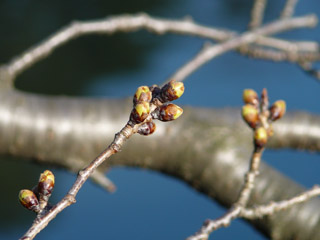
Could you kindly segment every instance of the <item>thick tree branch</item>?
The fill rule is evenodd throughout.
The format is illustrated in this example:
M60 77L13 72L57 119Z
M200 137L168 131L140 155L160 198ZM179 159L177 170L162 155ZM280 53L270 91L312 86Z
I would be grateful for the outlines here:
M213 111L209 109L184 108L184 117L177 122L164 125L159 124L155 135L147 138L139 137L135 138L126 145L122 152L113 157L105 167L124 165L146 168L165 173L175 176L188 183L199 191L203 192L228 208L233 204L241 187L243 176L247 168L251 143L250 130L242 124L239 110L219 110ZM112 100L57 97L49 97L12 91L8 91L0 93L0 153L34 159L38 161L65 167L70 160L77 159L87 162L95 157L107 142L113 141L113 129L119 128L126 123L128 117L126 113L131 109L131 100L120 101ZM277 235L279 240L283 236L302 236L306 239L316 236L319 227L316 222L305 220L306 216L314 216L318 213L313 210L320 208L320 201L316 199L302 205L269 217L253 222L256 226L269 236ZM290 198L302 192L302 188L284 177L276 171L262 163L259 177L249 205L258 204ZM307 145L299 132L291 133L288 129L280 134L275 134L269 143L270 147L275 146L274 142L283 140L283 147L292 147L299 146L305 149L319 147L319 136ZM320 121L320 116L298 115L287 116L274 125L276 133L278 126L288 124L293 128L297 126L303 127L306 132L312 134L312 130ZM286 141L288 138L296 140L294 145ZM281 230L275 226L280 223L284 226ZM201 139L201 144L197 143L193 139ZM145 146L142 150L139 146Z

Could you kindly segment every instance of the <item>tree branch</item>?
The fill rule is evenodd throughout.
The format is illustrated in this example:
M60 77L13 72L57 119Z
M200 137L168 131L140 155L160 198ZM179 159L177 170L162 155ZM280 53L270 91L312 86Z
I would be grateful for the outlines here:
M255 0L254 3L253 7L251 11L251 21L249 24L249 29L254 29L258 27L262 24L264 13L267 2L267 0Z
M291 19L276 21L272 23L255 30L243 33L242 35L238 36L219 44L209 47L205 48L201 51L193 58L183 66L174 73L169 79L174 79L178 81L182 81L196 70L209 61L213 58L233 49L240 47L240 46L254 42L262 35L269 35L274 34L288 30L294 28L304 27L313 25L315 20L314 15L307 15L309 16L299 18Z
M144 28L154 33L161 34L168 32L187 35L192 35L224 42L225 40L236 37L236 32L216 29L211 27L207 27L199 25L188 20L177 21L160 19L153 18L145 14L139 14L137 15L125 15L117 17L112 17L105 20L100 20L88 22L75 22L54 34L50 37L21 55L13 59L2 71L6 73L9 76L2 76L3 80L8 80L12 81L23 71L42 59L48 56L57 48L69 41L83 35L98 33L101 34L112 34L118 31L128 32L131 31L136 31ZM269 35L281 31L288 30L293 28L310 27L314 27L317 23L317 19L315 15L308 15L308 16L292 19L288 19L280 21L278 26L278 30L276 25L256 33L256 39L258 35ZM243 43L249 43L256 40L243 41ZM300 46L301 50L304 50L304 45ZM277 48L277 44L273 47ZM269 45L273 43L272 42L267 44Z
M291 18L289 17L293 16L296 5L298 2L298 0L287 0L284 8L281 14L281 18Z
M49 161L61 166L67 166L62 162L77 158L86 161L96 155L96 151L104 145L104 137L113 135L109 130L114 128L114 120L118 118L117 124L123 122L123 113L128 107L128 102L111 101L108 109L104 100L75 99L62 97L52 98L18 92L13 89L3 88L0 95L0 129L3 134L0 135L0 152L17 156L32 157L40 161ZM122 155L120 159L111 160L105 167L121 164L132 166L146 167L178 177L228 207L233 203L240 188L239 181L245 172L248 157L242 151L249 148L247 142L238 140L246 136L238 122L231 120L229 113L220 113L212 118L202 119L213 113L207 110L190 109L185 122L174 126L170 132L166 127L160 128L160 133L153 142L154 145L148 145L150 140L137 140L126 149L129 155ZM272 39L262 36L273 34L294 28L315 26L317 20L314 15L280 20L238 36L233 32L200 26L188 21L172 21L155 19L141 13L141 15L115 17L106 20L72 24L15 59L10 63L0 69L0 82L13 82L17 75L48 55L55 49L68 41L84 34L97 33L113 33L117 31L133 31L143 28L159 34L170 32L193 35L225 42L206 48L195 58L179 70L174 77L181 81L205 63L218 55L251 43L265 45L280 49L281 54L286 49L291 52L302 51L297 53L299 60L306 49L315 55L319 53L315 43L295 43ZM289 213L284 211L276 221L271 217L255 223L268 235L280 237L287 236L294 238L301 235L307 238L314 234L317 224L303 218L310 213L310 203L299 209L300 215L295 207ZM260 176L251 203L261 204L263 201L275 199L288 199L302 189L262 164ZM74 198L83 183L110 153L110 148L83 173L79 175L76 183L63 200L39 223L26 234L26 239L31 238L62 210L74 202ZM142 143L156 149L157 156L152 155L151 161L146 152L140 153L136 144ZM213 186L211 183L221 179L221 170L228 179L228 183L223 183L219 186ZM216 122L223 133L218 136L209 136L209 132L216 132L217 128L212 128ZM212 137L219 143L219 149L212 149ZM202 146L195 146L194 139L198 135ZM274 227L275 222L285 226L280 229ZM173 150L168 145L168 140L176 145ZM65 114L70 108L74 111L66 118ZM91 143L86 136L93 134L94 138ZM94 121L94 126L86 125L87 121ZM185 150L187 146L192 154L188 156ZM237 147L231 145L229 139L237 143ZM264 192L267 187L272 194L268 195ZM186 138L182 146L179 142L182 138ZM197 166L192 162L197 155ZM248 47L247 54L251 54L251 46ZM180 130L178 138L174 133ZM289 221L292 229L286 227ZM112 119L107 113L113 112ZM320 207L319 199L315 204ZM305 225L310 229L306 233ZM277 180L272 186L268 185ZM260 48L261 53L266 50ZM113 126L111 129L105 125Z

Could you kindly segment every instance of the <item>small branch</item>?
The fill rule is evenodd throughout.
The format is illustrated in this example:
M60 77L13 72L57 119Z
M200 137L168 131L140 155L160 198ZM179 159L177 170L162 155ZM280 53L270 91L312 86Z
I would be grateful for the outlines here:
M251 20L249 24L249 29L254 29L258 27L262 24L264 13L267 2L267 0L255 0L254 3L251 13Z
M257 206L253 208L249 208L243 209L240 215L240 216L245 218L248 219L253 219L260 218L267 215L271 215L282 210L288 209L294 205L305 202L312 198L320 195L320 187L316 185L311 189L300 194L290 199L277 202L272 202L266 205L263 205Z
M197 54L193 59L188 62L174 73L169 79L174 79L178 81L183 81L186 77L190 75L196 70L209 61L213 58L218 56L226 52L239 47L242 45L247 44L254 42L262 35L268 35L273 34L295 28L308 27L312 26L316 23L316 19L314 15L308 15L308 16L296 18L280 20L274 22L252 31L246 32L239 36L231 39L224 42L204 49Z
M256 207L252 208L246 208L238 206L234 208L221 217L215 220L207 220L204 224L201 230L195 235L188 238L187 240L207 240L210 233L209 229L213 231L219 228L229 226L232 220L241 217L252 220L254 219L261 218L267 215L271 215L275 213L289 208L297 204L305 202L312 198L320 195L320 186L315 186L310 190L306 191L290 199L277 202L272 202L266 205L260 205Z
M77 201L75 199L77 194L81 188L88 178L92 175L96 168L100 165L107 159L114 154L120 150L126 140L131 137L136 130L127 124L120 132L116 134L114 139L112 143L94 160L84 169L80 171L76 180L72 187L68 192L65 197L50 210L42 217L36 219L33 224L30 228L24 235L21 239L26 240L30 240L34 238L39 232L47 226L49 222L55 218L57 214L64 210L67 207L71 205Z
M105 175L106 174L99 169L95 171L94 171L92 175L90 177L91 180L99 186L111 193L115 192L116 188L115 184ZM78 158L69 158L69 160L67 161L63 161L63 167L67 168L68 170L73 172L76 173L84 167L87 165L80 159Z
M222 227L226 227L230 225L231 221L239 217L241 213L247 204L252 190L254 186L255 177L258 175L258 171L261 159L261 155L263 151L263 149L256 148L252 155L250 167L248 171L245 176L245 183L240 192L238 200L236 202L230 210L226 214L219 218L214 220L206 220L203 225L199 232L194 235L186 239L188 240L206 240L212 232Z
M192 236L186 240L204 240L209 238L210 233L211 233L219 228L228 226L233 219L240 217L241 212L247 206L252 190L253 190L256 177L259 173L259 168L263 151L265 146L267 142L267 132L270 127L268 118L270 114L268 109L269 105L268 95L266 89L263 89L260 102L256 93L252 89L246 92L250 94L245 94L244 101L246 105L242 108L244 109L249 107L251 109L256 109L256 118L249 118L245 115L248 115L246 110L242 113L244 119L251 127L255 132L254 137L254 149L252 154L249 168L244 178L244 183L238 197L237 201L233 205L233 206L226 214L219 218L214 220L207 220L203 225L199 232ZM260 135L261 129L264 134Z
M175 120L184 112L179 106L171 103L166 103L180 98L184 91L184 85L180 82L172 81L161 88L155 85L151 87L143 86L139 87L133 97L133 105L128 122L115 136L111 144L97 157L86 167L80 171L76 180L73 185L64 198L49 210L42 208L41 211L35 210L38 214L33 224L21 239L25 239L32 240L41 230L47 226L50 221L56 217L56 215L72 204L76 202L76 196L79 191L88 178L93 175L95 170L106 160L116 153L120 151L125 141L131 137L135 132L145 136L152 134L156 130L156 126L152 119L157 119L165 122ZM30 208L30 204L26 202L27 200L25 194L21 194L21 200L19 195L20 202L26 207ZM98 180L101 181L101 175L98 174ZM106 181L109 188L110 186L110 182ZM32 201L36 206L37 201ZM103 178L104 182L107 178Z
M284 8L282 12L280 17L284 19L285 18L291 18L289 17L293 16L296 5L298 1L299 0L287 0Z

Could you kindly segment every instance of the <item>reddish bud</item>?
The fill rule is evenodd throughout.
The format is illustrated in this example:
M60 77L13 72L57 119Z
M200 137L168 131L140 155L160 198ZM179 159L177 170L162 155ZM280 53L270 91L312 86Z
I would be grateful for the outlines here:
M148 135L152 134L156 129L156 124L153 122L147 122L143 124L139 127L138 132L139 134L147 136Z
M242 107L242 116L245 121L251 128L255 128L259 122L259 117L258 110L255 106L248 104L247 104Z
M160 95L162 102L166 102L175 100L182 96L182 95L184 92L184 86L183 82L177 82L174 80L172 80L164 86L162 87Z
M133 99L133 103L136 104L139 102L150 102L152 98L152 93L149 88L150 87L144 86L140 86L136 91L136 92Z
M53 190L55 182L55 178L52 172L48 170L45 170L40 176L38 186L38 191L40 195L46 196L50 196Z
M183 109L178 106L174 104L170 103L171 104L166 104L159 107L158 111L157 112L156 110L157 114L156 118L160 120L161 121L171 121L176 119L182 115L183 111Z
M39 212L40 208L39 207L39 202L36 196L32 191L25 189L24 189L19 192L19 200L22 205L23 206L29 210L36 212Z
M249 104L257 106L259 101L258 94L252 89L245 89L243 92L243 100L245 104Z
M278 100L271 106L269 110L270 110L270 120L274 121L279 119L285 114L286 110L286 105L285 101L281 100Z

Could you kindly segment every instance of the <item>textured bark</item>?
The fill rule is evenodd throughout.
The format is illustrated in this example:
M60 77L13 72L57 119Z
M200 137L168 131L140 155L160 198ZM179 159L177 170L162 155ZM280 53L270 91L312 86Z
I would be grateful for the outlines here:
M136 135L124 146L123 150L111 159L104 167L117 166L126 166L146 168L165 173L183 180L197 190L216 200L226 207L230 207L235 200L243 182L243 176L248 167L252 147L250 130L243 123L238 109L215 110L184 107L184 115L177 121L165 124L157 122L157 129L154 135L146 137ZM131 100L115 100L57 97L51 97L24 93L13 90L2 90L0 94L0 153L21 156L25 159L33 159L38 162L51 163L74 171L78 170L79 166L89 162L105 147L112 141L114 134L122 128L126 122L132 105ZM320 239L320 211L320 199L313 200L277 214L253 222L263 233L275 239ZM320 117L301 113L290 115L275 125L275 134L268 147L297 148L315 150L320 149L319 130ZM291 197L303 191L302 187L285 177L280 173L263 163L249 205L274 201Z

